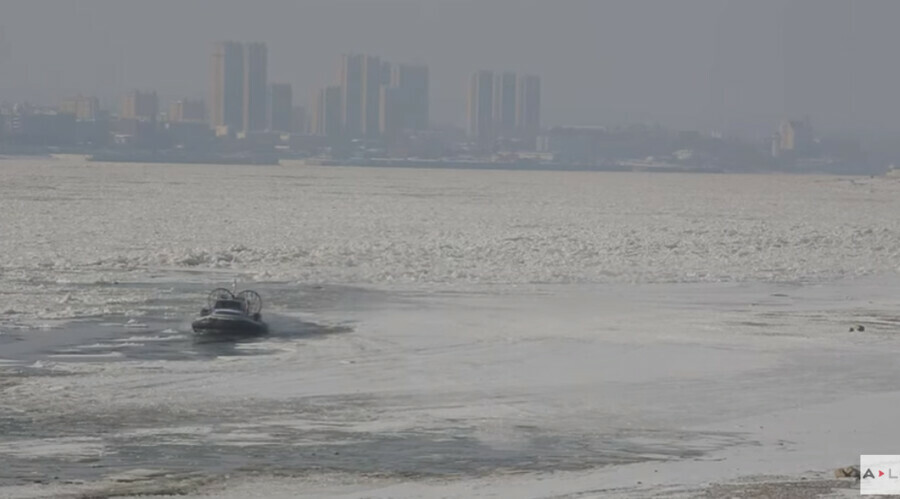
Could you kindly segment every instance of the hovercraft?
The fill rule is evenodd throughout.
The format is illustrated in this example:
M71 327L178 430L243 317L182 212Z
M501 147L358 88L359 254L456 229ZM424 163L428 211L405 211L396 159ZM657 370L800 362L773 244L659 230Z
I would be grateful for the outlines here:
M262 307L262 300L259 294L252 290L248 290L235 294L224 288L219 288L212 291L208 297L208 306L203 308L199 317L192 324L193 332L203 334L235 334L258 335L268 333L268 326L262 319L261 313Z

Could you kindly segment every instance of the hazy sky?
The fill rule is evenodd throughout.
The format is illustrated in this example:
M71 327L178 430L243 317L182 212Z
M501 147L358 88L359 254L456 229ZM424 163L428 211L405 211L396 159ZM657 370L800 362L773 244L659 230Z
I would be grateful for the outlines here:
M204 96L209 85L209 62L212 42L222 39L268 42L271 80L294 83L296 100L306 101L316 87L333 81L342 52L367 52L397 62L426 62L432 70L432 117L438 122L464 123L467 79L474 69L509 69L536 73L542 76L545 124L591 124L658 123L682 128L768 130L782 117L810 115L818 129L900 130L900 29L900 0L879 0L0 0L0 99L54 103L67 94L85 93L112 104L131 87L155 89L165 98Z

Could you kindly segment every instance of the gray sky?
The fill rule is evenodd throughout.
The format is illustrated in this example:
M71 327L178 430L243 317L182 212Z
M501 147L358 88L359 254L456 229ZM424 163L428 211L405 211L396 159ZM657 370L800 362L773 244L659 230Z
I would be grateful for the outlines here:
M29 100L50 104L69 94L94 94L110 104L131 87L155 89L166 98L206 95L211 44L220 39L268 42L271 80L293 83L298 100L306 101L315 87L332 82L341 52L367 52L395 61L423 61L431 66L433 120L463 124L467 79L474 69L510 69L535 73L542 76L545 124L601 124L656 123L682 128L765 131L782 117L810 115L817 128L829 130L900 130L900 66L899 1L892 0L79 0L0 0L0 100Z

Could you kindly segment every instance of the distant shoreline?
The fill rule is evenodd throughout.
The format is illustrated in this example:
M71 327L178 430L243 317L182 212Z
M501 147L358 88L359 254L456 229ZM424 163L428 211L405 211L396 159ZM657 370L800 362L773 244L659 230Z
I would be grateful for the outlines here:
M546 171L589 172L650 173L749 174L830 175L853 176L883 176L889 173L883 171L853 170L850 165L842 165L832 170L746 170L680 165L639 165L619 164L597 165L583 165L560 163L504 162L450 161L386 159L379 158L366 160L338 160L316 159L299 160L298 164L307 166L345 167L388 168L437 169L499 171Z
M826 169L783 170L773 169L747 170L683 165L642 165L615 163L600 165L587 165L564 163L541 163L528 161L508 162L499 162L468 160L443 160L382 158L338 160L323 158L294 159L280 158L275 155L250 153L238 154L167 152L158 153L144 152L105 152L93 154L72 154L60 152L32 153L27 154L7 153L0 154L0 160L13 160L17 158L61 158L77 156L88 162L141 164L208 165L235 165L258 166L295 165L304 166L426 169L497 171L530 171L650 173L765 174L864 176L896 176L896 172L855 169L853 165L838 164Z

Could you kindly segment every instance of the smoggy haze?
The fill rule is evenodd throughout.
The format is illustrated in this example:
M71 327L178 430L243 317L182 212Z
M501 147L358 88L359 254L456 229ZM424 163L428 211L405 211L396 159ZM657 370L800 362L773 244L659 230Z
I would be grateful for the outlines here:
M783 116L810 115L819 129L900 131L900 60L896 54L900 33L893 25L900 16L900 2L832 0L570 0L566 1L494 0L372 0L368 1L282 0L160 0L4 1L0 8L0 100L29 100L50 104L77 93L94 94L112 105L130 88L156 89L163 97L205 97L209 86L209 61L212 43L221 39L256 40L269 43L269 80L293 83L298 102L308 101L312 90L334 78L342 52L367 52L397 61L426 62L431 68L433 121L464 124L466 85L472 71L480 68L516 70L539 74L543 79L545 124L655 122L682 128L722 128L741 132L768 133Z

